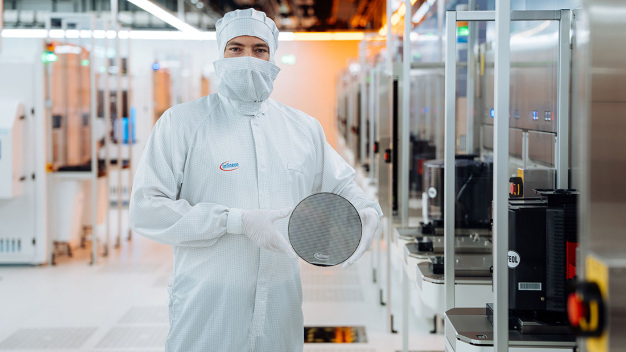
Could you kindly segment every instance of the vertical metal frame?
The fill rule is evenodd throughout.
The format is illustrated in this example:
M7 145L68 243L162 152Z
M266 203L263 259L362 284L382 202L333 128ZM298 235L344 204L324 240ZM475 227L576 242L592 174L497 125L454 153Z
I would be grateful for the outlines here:
M375 74L376 68L374 65L369 72L369 77L370 83L368 93L369 98L368 102L369 104L368 108L369 132L369 141L370 141L368 154L369 152L369 176L370 180L374 180L376 173L373 146L375 142L375 114L376 104L375 87L377 83Z
M523 164L522 164L524 169L528 168L529 152L529 135L528 131L523 131L522 134L522 158Z
M466 95L467 99L466 118L466 153L470 154L474 154L475 147L474 138L475 134L474 127L474 106L475 86L476 73L474 69L476 65L476 56L473 49L477 43L478 37L478 27L476 21L468 22L469 35L468 37L467 64L467 74ZM472 11L475 10L476 4L475 5L476 0L468 0L468 10Z
M105 19L104 26L104 42L105 48L104 53L104 68L105 68L103 77L105 81L103 94L105 131L105 143L107 147L105 149L105 161L107 175L105 180L106 186L106 191L107 199L105 207L105 241L104 245L106 253L110 243L110 205L109 196L111 180L109 174L112 168L111 160L108 146L111 146L111 124L112 120L111 116L110 101L110 68L108 55L109 49L109 40L108 36L109 28L109 23ZM93 234L96 234L97 223L94 223Z
M53 134L52 129L53 125L52 116L52 78L53 70L52 65L44 65L43 72L44 72L43 76L45 80L44 97L44 122L46 138L44 140L46 154L45 157L45 169L47 169L48 165L53 165L54 156L52 147L53 143ZM51 216L47 216L47 210L51 205L51 197L48 195L51 183L49 177L46 186L44 199L46 199L46 203L41 212L46 218L44 222L44 228L49 229L51 228ZM47 248L46 255L48 258L48 264L52 264L52 257L49 252L54 248L53 239L49 231L46 236L47 240L46 242ZM46 19L46 37L44 41L46 45L51 43L50 31L51 29L51 19L49 15Z
M347 104L346 111L346 126L345 124L346 132L346 139L345 141L347 146L354 154L355 157L357 152L351 149L354 137L351 129L354 123L353 119L354 109L354 91L352 74L348 70L348 79L346 83Z
M571 49L570 42L571 20L571 10L561 10L561 17L559 25L559 64L558 69L557 106L557 136L556 155L557 183L557 188L564 189L569 188L568 180L569 160L569 116L570 68Z
M52 122L52 79L53 69L52 65L45 65L44 69L45 85L44 93L45 105L45 118L50 125L46 132L47 137L46 140L46 164L53 165L54 156L52 147L53 143ZM46 33L45 44L51 44L51 39L50 35L51 27L51 19L49 15L46 19Z
M389 82L388 87L388 102L389 108L388 112L390 116L393 108L392 98L393 86L393 49L394 45L391 24L391 19L393 11L391 1L386 1L386 13L387 33L386 40L387 46L386 75L383 75L383 79L387 79ZM387 280L386 284L387 302L386 306L387 310L388 324L388 331L394 333L393 321L391 293L392 286L391 283L391 244L393 225L393 216L390 205L387 224L385 231L386 233L386 253L387 257L386 264L387 264L386 271ZM380 145L379 148L387 149L387 146Z
M68 59L66 55L63 59L65 70L61 71L63 73L62 77L63 83L62 82L63 98L63 115L61 129L62 129L63 141L61 152L61 159L63 163L68 163L68 150L67 145L69 117L68 88L68 71L67 73ZM61 24L61 28L63 35L61 41L62 45L67 45L67 19L62 19Z
M134 145L133 130L134 128L132 120L132 112L131 114L133 103L132 87L131 64L131 34L130 36L131 28L128 29L127 46L127 54L126 58L127 72L126 74L128 83L127 92L127 103L129 115L128 118L128 148L129 152L128 161L128 182L127 191L130 207L130 200L132 193L132 185L134 180L133 165L133 149ZM128 230L128 240L131 240L132 236L132 230L129 225Z
M117 219L117 227L116 244L120 244L121 240L122 226L122 183L123 161L122 153L123 135L124 134L122 121L123 109L123 102L122 85L123 81L122 72L121 47L121 40L119 35L120 31L120 25L118 20L117 22L117 13L112 11L112 16L116 32L115 45L115 61L118 68L117 74L116 101L116 126L114 126L117 136L117 175L116 204L118 221ZM110 244L108 242L105 250L107 252Z
M403 227L408 227L409 173L409 164L410 152L409 148L410 128L410 116L411 78L410 74L411 64L411 47L410 34L412 27L412 4L410 0L405 0L405 4L406 10L404 20L403 52L402 109L402 113L399 119L400 148L399 161L399 181L398 193L399 200L398 205L400 212L401 223ZM403 270L402 297L402 307L404 308L402 314L402 352L408 352L409 318L409 313L407 307L409 307L409 278L406 270Z
M367 153L365 133L367 132L366 125L366 116L368 116L367 101L367 86L366 81L367 77L366 62L366 53L367 43L364 38L359 44L360 70L359 76L360 84L360 101L358 102L360 105L359 128L359 141L360 143L359 148L360 160L357 161L363 165L366 161L366 155Z
M438 54L439 62L444 61L444 54L443 50L444 48L443 43L443 39L445 36L443 29L444 29L444 18L445 20L444 14L446 13L445 8L445 1L441 0L442 1L437 1L437 30L439 34L438 42L438 46L439 50Z
M0 0L0 52L2 52L2 32L4 28L4 6L3 1L5 0Z
M95 265L97 261L97 217L98 177L98 168L97 137L96 125L97 121L97 95L96 68L96 56L95 52L96 44L94 33L96 29L96 23L95 16L91 15L91 29L92 33L91 38L90 63L90 79L91 91L90 102L91 114L90 118L91 130L91 192L92 207L91 209L92 229L92 251L91 264Z
M495 17L496 31L496 45L494 75L495 80L494 87L495 116L494 121L494 145L493 222L494 271L493 275L494 289L494 307L496 307L494 314L494 351L508 351L509 332L508 271L507 256L509 247L508 240L508 180L509 136L510 78L510 32L511 12L509 0L497 0Z
M454 172L455 168L455 133L456 97L456 33L457 11L448 11L446 14L446 33L445 70L445 92L444 96L445 102L444 154L444 264L444 280L446 296L445 301L445 306L446 310L454 308L455 304L454 239L454 229L455 209L454 205L455 183L456 173Z
M391 19L393 11L392 6L392 1L386 1L386 19L387 31L386 35L387 51L387 65L386 69L387 69L391 77L393 74L393 49L394 45L392 33Z
M410 0L405 0L406 13L404 18L403 55L402 78L402 112L399 116L398 122L399 144L400 151L397 160L399 161L398 170L399 179L398 180L398 208L402 227L408 227L409 172L409 162L410 152L409 148L410 128L410 107L411 81L410 77L411 61L411 49L410 34L412 25L411 20L411 7L412 5Z

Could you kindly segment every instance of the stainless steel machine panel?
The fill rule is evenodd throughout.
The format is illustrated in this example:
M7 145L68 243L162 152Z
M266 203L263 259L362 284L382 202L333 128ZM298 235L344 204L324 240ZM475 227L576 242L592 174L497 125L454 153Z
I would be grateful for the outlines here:
M528 131L528 145L529 159L534 162L541 165L552 167L555 165L555 135L551 133L538 132L534 131Z
M485 125L483 126L482 127L482 144L483 148L489 150L489 151L493 151L493 145L494 145L493 141L494 133L493 126L491 125Z
M383 69L380 65L379 67L378 78L378 85L376 88L376 96L378 108L376 112L377 116L377 135L376 140L378 143L378 153L375 155L378 186L378 197L380 205L384 213L389 213L391 193L391 185L390 164L385 161L385 151L391 147L391 108L389 94L391 93L393 80Z
M517 170L517 176L522 177L524 186L523 189L523 198L539 198L539 195L533 190L538 189L552 189L556 188L556 170L547 168L523 169L521 168Z
M559 54L558 37L559 26L557 21L529 21L514 23L518 28L514 28L511 38L511 94L509 115L511 128L516 128L548 132L556 132L557 128L557 66ZM476 105L482 124L493 125L494 91L493 81L494 49L491 41L480 46L480 71L478 76L480 81L480 102Z
M509 131L509 152L510 156L515 158L522 159L523 155L523 130L511 128Z
M581 188L581 259L578 264L586 267L581 279L598 283L605 299L605 311L608 318L601 338L590 338L581 343L583 351L597 352L612 351L626 351L626 331L624 298L626 294L625 264L626 242L626 184L623 179L626 172L626 139L623 134L626 124L626 47L622 44L626 41L625 2L618 0L583 0L583 10L576 15L575 27L573 85L574 96L572 109L573 117L572 130L580 149L576 149L575 167L572 176L574 183ZM600 264L595 272L589 267L594 257Z

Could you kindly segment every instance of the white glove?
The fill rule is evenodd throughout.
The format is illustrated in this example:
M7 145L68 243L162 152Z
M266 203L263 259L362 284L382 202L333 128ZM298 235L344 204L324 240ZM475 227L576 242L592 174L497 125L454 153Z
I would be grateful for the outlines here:
M278 210L242 210L242 232L246 235L260 247L270 250L283 253L287 255L291 258L296 258L297 256L289 243L277 230L274 224L275 221L286 217L292 212L291 207Z
M379 216L375 209L367 208L359 211L359 215L361 219L362 223L362 234L360 242L357 248L350 258L349 258L342 264L342 268L346 268L353 264L357 260L368 250L371 245L373 241L375 236L376 230L379 224Z

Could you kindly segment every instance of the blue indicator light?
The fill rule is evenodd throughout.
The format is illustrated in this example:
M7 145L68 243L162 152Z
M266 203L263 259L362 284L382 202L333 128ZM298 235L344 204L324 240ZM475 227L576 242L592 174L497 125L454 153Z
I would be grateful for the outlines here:
M157 62L156 62L152 64L152 68L154 71L159 70L160 66L161 65Z
M493 118L495 118L495 109L491 109L490 112L490 116Z
M533 120L538 120L538 112L536 111L532 111L531 114Z

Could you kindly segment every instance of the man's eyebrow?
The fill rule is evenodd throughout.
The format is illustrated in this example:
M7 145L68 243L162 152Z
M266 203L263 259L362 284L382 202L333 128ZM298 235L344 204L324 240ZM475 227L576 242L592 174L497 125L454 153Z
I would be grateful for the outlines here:
M252 45L255 47L262 47L269 48L267 44L265 43L259 43Z
M227 45L228 46L234 45L235 46L244 46L244 44L237 42L236 42L230 41L232 42L228 42Z

